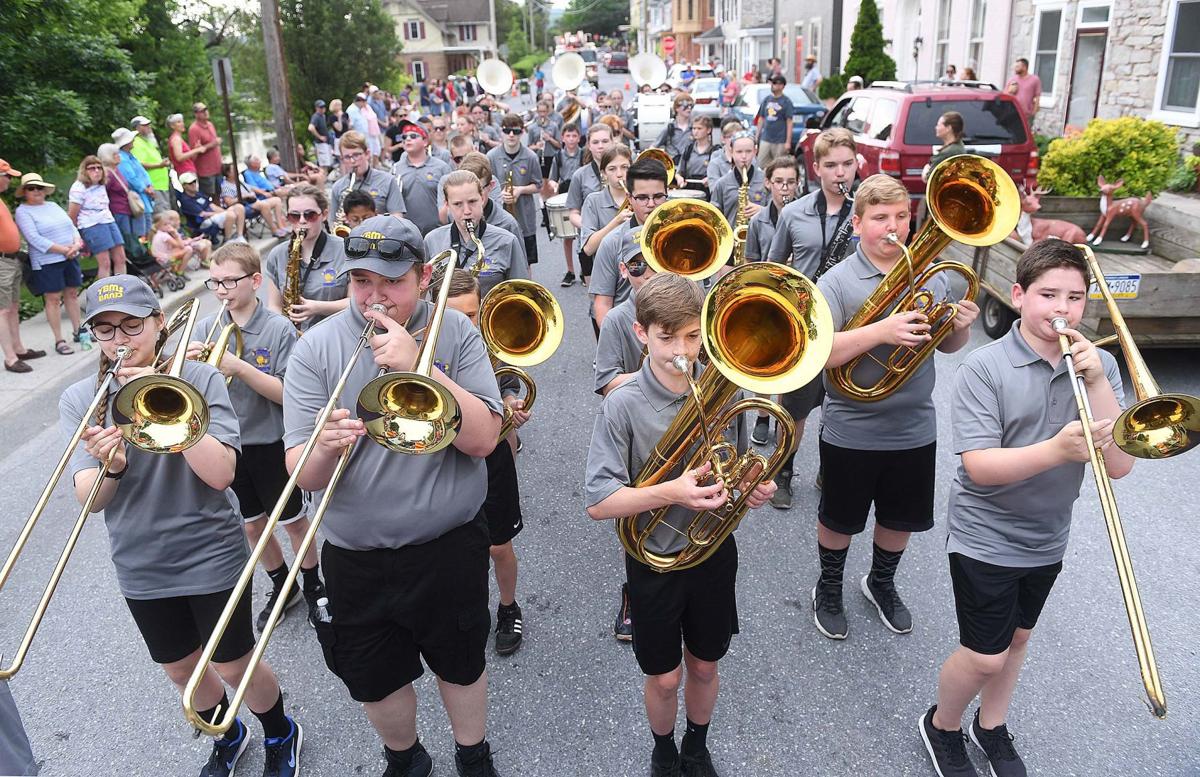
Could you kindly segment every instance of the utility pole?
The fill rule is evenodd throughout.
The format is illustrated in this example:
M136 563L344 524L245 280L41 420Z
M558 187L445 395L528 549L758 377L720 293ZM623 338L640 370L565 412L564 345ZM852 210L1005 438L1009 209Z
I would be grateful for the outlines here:
M529 45L531 51L536 49L534 26L534 0L526 0L526 4L528 12L529 26Z
M261 15L266 61L277 146L281 155L281 163L285 170L295 172L299 170L297 150L292 118L289 82L283 47L278 0L260 0Z

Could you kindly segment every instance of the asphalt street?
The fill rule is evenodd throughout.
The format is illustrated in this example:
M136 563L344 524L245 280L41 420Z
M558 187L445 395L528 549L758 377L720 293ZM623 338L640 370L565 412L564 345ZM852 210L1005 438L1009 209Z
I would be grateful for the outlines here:
M954 467L948 409L952 373L964 354L988 340L977 326L967 350L937 357L940 431L935 529L914 539L896 578L917 624L908 636L891 635L856 589L870 562L870 541L860 537L852 547L846 575L850 637L842 643L823 638L813 627L808 593L817 576L815 529L816 419L800 445L793 509L752 511L738 532L740 632L721 666L722 688L709 739L721 775L932 775L916 722L934 698L938 668L958 641L944 544L946 495ZM593 342L584 287L559 288L563 250L541 233L534 278L550 287L564 308L569 328L558 354L531 372L538 382L538 402L519 459L525 530L515 541L521 564L517 598L524 609L525 642L518 654L500 659L489 646L489 733L500 774L533 777L647 774L651 740L641 701L641 676L628 646L614 641L611 630L623 568L613 528L587 518L582 498L583 469L597 398L591 391ZM1160 462L1142 462L1115 486L1171 712L1165 722L1153 719L1146 707L1110 549L1090 477L1082 486L1065 566L1036 631L1008 724L1033 774L1157 777L1200 774L1200 680L1196 526L1200 453ZM100 515L87 528L24 668L11 685L44 775L195 775L207 756L208 741L191 738L175 690L147 654L116 586ZM313 777L382 773L381 745L362 712L325 666L314 634L301 617L291 617L279 629L267 653L285 688L287 708L305 726L304 774ZM56 427L58 391L47 391L16 414L0 417L0 548L10 546L63 446ZM64 486L55 493L43 525L0 600L0 649L11 654L78 507ZM436 760L436 775L453 775L453 745L432 677L417 682L421 738ZM1196 351L1150 351L1145 357L1164 390L1200 394ZM263 751L253 744L238 773L260 771ZM622 86L621 76L602 76L602 86ZM262 573L256 580L257 602L268 584Z

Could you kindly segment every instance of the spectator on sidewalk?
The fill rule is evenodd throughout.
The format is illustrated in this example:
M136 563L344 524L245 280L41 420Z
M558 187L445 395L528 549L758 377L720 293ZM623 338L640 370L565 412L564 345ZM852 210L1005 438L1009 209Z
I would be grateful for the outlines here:
M196 157L208 150L206 144L194 148L190 146L186 137L186 129L182 113L174 113L167 118L167 122L172 131L168 141L168 154L177 176L187 172L196 173Z
M194 257L201 267L207 267L212 247L211 242L203 237L184 237L180 232L180 214L175 211L164 211L155 215L153 225L154 230L151 242L151 254L160 266L171 269L175 273L187 278L185 273L190 267L191 261Z
M134 224L128 184L122 176L118 168L120 160L119 150L112 142L100 145L96 155L106 170L105 187L109 202L109 209L113 216L126 245L137 241L138 236L134 231ZM140 203L140 198L136 198Z
M106 185L107 173L98 156L89 155L82 160L77 173L77 178L70 188L68 198L68 214L81 234L91 254L95 257L98 267L98 279L115 274L126 274L126 259L123 238L110 209Z
M1005 91L1016 98L1016 102L1031 123L1040 106L1040 97L1042 90L1042 85L1038 76L1029 72L1028 68L1029 64L1028 60L1023 57L1016 59L1013 70L1014 75L1006 82Z
M191 234L198 236L202 234L211 240L223 231L226 241L240 240L244 241L244 226L245 216L244 209L238 204L228 208L221 207L199 189L198 178L195 173L186 173L179 177L183 189L179 196L180 211L187 220Z
M757 126L759 149L757 164L764 169L775 157L790 155L793 126L794 104L784 93L786 79L780 72L769 76L770 92L762 101L754 121Z
M259 198L274 197L286 197L289 188L286 184L282 185L272 181L264 169L262 158L254 154L250 154L245 159L245 169L243 173L243 179L245 183ZM277 164L275 166L280 174L286 177L286 172ZM279 157L277 151L275 155L276 163Z
M64 300L74 333L74 340L78 342L81 317L78 293L83 281L78 256L85 245L67 213L56 203L47 201L47 196L55 190L55 185L45 182L39 174L30 172L23 175L15 195L24 202L16 208L15 221L28 246L32 270L31 292L44 298L46 316L55 340L55 350L62 355L72 354L75 350L65 341L61 331L61 310Z
M805 72L801 82L802 87L816 93L822 80L822 76L819 69L815 55L809 54L805 59Z
M119 128L112 133L113 144L119 148L120 160L118 168L131 194L139 195L143 206L141 214L136 213L137 207L132 205L130 210L134 211L133 230L138 237L143 237L149 233L150 221L154 208L154 190L146 170L141 163L130 151L136 134L127 128Z
M154 212L170 209L170 181L169 174L170 160L163 157L150 120L144 116L138 115L131 120L131 127L137 134L130 149L133 156L137 158L147 172L153 190Z
M26 361L46 356L44 351L28 349L23 344L20 337L19 307L22 272L17 256L20 245L20 232L6 204L0 199L0 348L3 352L5 369L17 373L26 373L32 370ZM4 160L0 158L0 194L8 190L12 177L18 177L22 174L13 168Z
M314 111L311 116L307 131L313 139L318 165L328 172L333 166L333 156L332 149L335 138L330 128L326 115L326 101L318 99L314 105Z
M240 204L244 212L244 219L248 222L257 216L261 217L275 237L284 237L291 231L283 227L284 220L282 200L276 196L262 197L246 182L237 177L232 163L225 163L222 168L223 175L220 204L227 209Z
M275 188L275 194L282 197L286 195L286 187L294 184L307 182L304 174L295 174L287 172L281 164L281 152L276 148L270 148L266 154L266 164L263 170L267 179ZM298 144L297 148L299 160L302 167L313 162L306 157L304 147Z
M193 148L202 146L206 149L195 158L195 165L201 191L205 192L210 198L218 197L221 177L221 141L212 122L210 121L207 106L202 102L198 102L193 105L194 120L188 130L188 142Z

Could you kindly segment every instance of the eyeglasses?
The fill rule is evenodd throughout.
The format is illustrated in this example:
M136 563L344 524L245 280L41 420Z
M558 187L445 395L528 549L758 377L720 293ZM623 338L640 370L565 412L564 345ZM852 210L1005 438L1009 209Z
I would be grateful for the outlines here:
M355 162L368 156L364 153L355 153L353 154L343 154L342 157L343 161L350 162Z
M87 165L85 169L90 171L93 170L103 170L103 166L98 164L93 164L91 165Z
M648 267L647 263L644 260L632 259L625 262L626 272L633 277L641 277L646 271Z
M518 127L504 127L501 131L505 134L513 135L517 135L521 134L524 130Z
M775 186L782 189L790 188L796 186L798 182L794 180L771 180L771 183Z
M643 205L649 202L660 203L668 199L668 195L665 193L655 193L657 194L650 195L642 194L629 196L631 200Z
M464 157L462 156L456 156L452 155L451 158L452 160L456 165L460 163Z
M401 138L404 140L411 140L424 139L424 136L419 133L413 132L402 133Z
M677 109L689 109L693 108L694 104L693 102L682 102L678 104Z
M361 236L350 236L345 239L345 254L351 258L365 258L372 250L382 259L386 261L399 261L406 258L411 259L421 254L410 244L402 240L390 238L373 239ZM404 256L407 250L408 255Z
M136 336L144 330L145 319L133 317L122 319L117 325L102 323L95 323L90 326L93 337L100 341L108 341L114 338L118 328L128 336Z
M248 273L241 276L234 278L218 280L210 278L204 281L206 288L211 291L216 291L218 287L228 290L233 290L241 280L252 276L254 273ZM127 334L135 334L128 331Z
M447 127L445 126L433 125L432 130L436 132L439 131L446 131Z
M289 211L286 215L288 221L293 224L299 224L301 220L312 223L320 220L321 212L316 210L306 210L302 212L293 212Z
M38 185L34 185L28 184L24 186L24 191L30 192L43 191L45 187Z

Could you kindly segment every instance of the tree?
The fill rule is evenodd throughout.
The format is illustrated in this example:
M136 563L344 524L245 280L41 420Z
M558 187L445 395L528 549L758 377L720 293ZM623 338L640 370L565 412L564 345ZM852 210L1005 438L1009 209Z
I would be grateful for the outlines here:
M603 36L618 36L618 26L630 24L630 4L625 0L571 0L558 26L562 31L581 31Z
M176 0L144 0L140 5L140 18L122 35L121 46L129 52L132 67L146 76L146 87L144 95L148 115L161 129L161 122L170 113L180 112L189 117L191 104L199 100L208 102L216 99L206 45L206 37L199 19L182 17L183 12Z
M863 0L860 5L858 17L851 37L850 52L844 71L847 76L860 75L868 86L874 81L895 79L896 73L896 62L885 52L885 42L878 8L874 0Z

